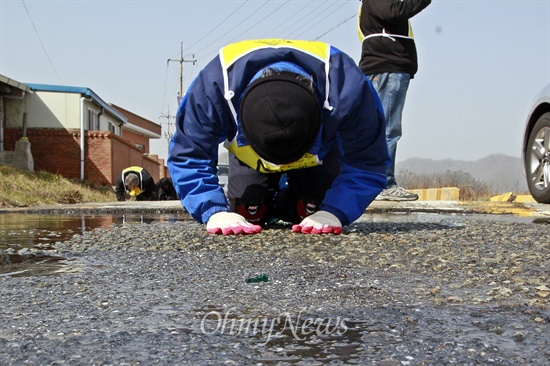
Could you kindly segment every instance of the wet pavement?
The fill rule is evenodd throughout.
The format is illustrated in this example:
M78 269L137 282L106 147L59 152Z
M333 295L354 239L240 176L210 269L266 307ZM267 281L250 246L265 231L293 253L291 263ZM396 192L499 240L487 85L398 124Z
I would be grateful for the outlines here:
M296 235L284 230L267 230L256 236L223 237L204 234L204 227L191 221L177 202L143 203L126 202L103 205L55 206L0 214L2 228L12 225L7 237L13 239L17 224L41 223L42 229L25 227L33 243L8 245L13 254L3 252L6 262L35 253L57 256L63 270L54 273L47 258L30 266L45 271L14 273L21 269L14 263L10 275L0 276L0 294L4 310L0 317L0 364L69 365L108 364L163 365L183 364L288 365L360 364L393 365L458 364L463 365L550 365L549 259L550 253L550 208L539 204L413 202L408 204L375 202L363 216L339 236ZM246 279L265 273L268 282L248 283Z
M54 243L68 240L76 234L81 235L90 230L128 224L145 224L155 222L170 222L192 220L182 207L179 201L167 201L137 202L127 201L123 202L72 204L21 208L0 209L0 272L0 276L12 275L21 276L49 275L69 272L81 268L61 257L44 254ZM550 222L550 205L534 203L430 201L396 202L374 201L358 222L438 222L452 219L454 215L465 215L486 220L545 224Z

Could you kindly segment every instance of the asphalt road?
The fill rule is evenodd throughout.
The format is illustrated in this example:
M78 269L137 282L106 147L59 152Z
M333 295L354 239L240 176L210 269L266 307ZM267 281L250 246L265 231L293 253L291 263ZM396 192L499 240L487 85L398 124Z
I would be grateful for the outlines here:
M348 364L397 365L550 365L550 248L549 213L546 206L537 204L429 202L395 203L375 202L359 221L345 228L342 236L294 234L287 229L268 229L257 235L226 237L206 234L204 226L192 221L133 223L92 230L44 249L43 254L62 256L68 264L64 271L50 276L0 276L0 324L0 365L301 365ZM124 202L15 210L32 213L71 214L132 212L151 214L183 212L179 202ZM371 221L387 213L430 213L431 221L404 220ZM534 220L515 222L521 215ZM512 219L496 220L499 213Z

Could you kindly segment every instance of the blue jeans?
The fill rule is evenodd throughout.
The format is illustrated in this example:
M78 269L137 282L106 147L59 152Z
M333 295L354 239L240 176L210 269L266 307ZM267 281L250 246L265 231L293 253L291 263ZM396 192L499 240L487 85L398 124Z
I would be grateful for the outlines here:
M395 178L395 166L397 143L402 135L402 113L411 76L406 73L383 73L368 76L377 91L384 110L386 121L386 138L391 160L391 165L387 168L386 172L388 188L398 185Z

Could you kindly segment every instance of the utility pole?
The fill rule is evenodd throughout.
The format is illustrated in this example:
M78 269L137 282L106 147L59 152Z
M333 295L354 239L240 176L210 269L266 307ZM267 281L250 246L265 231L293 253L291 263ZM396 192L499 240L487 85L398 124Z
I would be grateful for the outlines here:
M180 83L179 93L178 95L180 98L183 97L183 63L188 62L194 63L193 64L197 63L195 59L188 60L184 59L183 54L183 42L181 42L180 59L168 59L167 62L167 66L168 66L170 62L179 62L180 64L180 75L179 73ZM192 57L194 58L194 54Z
M158 118L164 118L168 121L165 123L160 122L161 126L162 124L166 124L167 126L167 131L164 132L164 137L167 141L168 145L170 144L170 141L173 135L173 134L170 130L170 126L176 124L170 121L173 119L175 119L175 116L171 116L170 113L169 108L169 104L168 106L168 113L167 115L161 114L162 115Z

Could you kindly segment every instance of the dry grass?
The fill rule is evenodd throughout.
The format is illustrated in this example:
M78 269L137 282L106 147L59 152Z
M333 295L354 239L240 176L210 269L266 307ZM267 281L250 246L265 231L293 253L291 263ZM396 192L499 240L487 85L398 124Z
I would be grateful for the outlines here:
M408 189L427 189L432 188L455 187L460 188L460 201L488 201L494 194L500 194L495 192L482 180L473 178L470 174L462 171L451 171L449 170L443 173L423 174L414 173L407 171L400 171L397 175L397 181L402 185Z
M90 202L111 202L117 200L110 187L96 187L76 181L65 178L59 175L43 172L30 172L18 169L5 165L0 165L0 207L26 207L57 204L70 204Z

